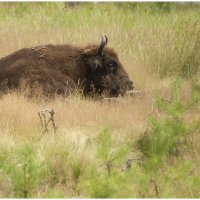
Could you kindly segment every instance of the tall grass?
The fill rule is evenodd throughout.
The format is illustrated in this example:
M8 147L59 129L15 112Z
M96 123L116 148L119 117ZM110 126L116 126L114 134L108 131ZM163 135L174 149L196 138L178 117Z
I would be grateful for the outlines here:
M1 30L1 37L0 42L4 47L1 51L1 56L5 55L20 48L49 43L70 43L83 45L89 42L93 43L98 41L101 34L106 34L109 39L109 45L115 48L126 65L129 71L140 68L144 71L152 71L162 77L178 75L186 78L199 73L199 52L198 48L199 44L199 20L198 9L189 6L185 9L172 3L164 4L144 3L134 4L123 4L113 3L95 4L87 3L73 9L65 7L64 3L1 3L0 7L1 13L0 24Z
M199 59L199 5L180 5L173 3L84 3L80 6L69 8L63 3L30 3L0 3L0 58L21 48L52 43L56 44L67 43L82 45L99 42L100 35L107 34L109 41L108 45L116 50L122 63L135 84L135 90L142 90L142 94L137 96L120 98L115 101L97 101L81 98L75 94L66 99L58 97L53 100L46 101L40 98L29 100L23 94L13 93L1 96L0 103L1 118L0 123L0 197L41 197L45 198L80 197L127 197L131 198L136 197L199 197L200 174L199 167L200 158L199 137ZM55 121L58 128L56 135L51 131L43 135L37 112L46 108L55 110ZM179 81L172 81L175 76L179 76Z

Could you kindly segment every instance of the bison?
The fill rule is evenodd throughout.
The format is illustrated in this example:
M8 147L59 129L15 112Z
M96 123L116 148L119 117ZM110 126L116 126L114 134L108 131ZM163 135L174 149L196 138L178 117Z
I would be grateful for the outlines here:
M82 91L84 95L98 94L98 95L110 97L116 97L120 95L123 95L128 91L133 89L133 82L129 78L127 73L120 62L116 53L114 50L106 46L108 41L107 36L102 36L100 45L88 45L84 47L78 47L66 44L62 45L45 45L21 49L7 56L0 59L0 91L7 91L20 89L22 84L26 86L24 88L28 87L31 93L37 94L38 88L44 94L49 96L58 94L59 95L68 95L75 90L78 89Z

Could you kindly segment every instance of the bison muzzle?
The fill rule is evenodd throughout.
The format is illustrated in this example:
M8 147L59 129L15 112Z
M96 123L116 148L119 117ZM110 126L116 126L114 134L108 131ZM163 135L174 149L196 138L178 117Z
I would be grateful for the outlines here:
M7 56L0 59L0 90L4 92L21 88L22 82L30 89L31 93L37 94L37 90L40 89L44 95L50 96L55 94L68 95L76 89L80 90L86 95L96 94L109 97L114 97L125 94L128 91L133 89L133 84L119 60L117 55L114 50L106 46L108 41L107 36L103 36L99 45L88 45L84 47L77 47L70 45L46 45L29 48L23 48Z

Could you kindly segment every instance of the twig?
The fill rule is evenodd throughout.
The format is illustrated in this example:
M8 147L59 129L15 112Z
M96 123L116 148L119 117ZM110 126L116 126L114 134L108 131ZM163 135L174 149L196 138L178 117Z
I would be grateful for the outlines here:
M51 122L52 124L54 133L56 133L57 129L56 125L55 124L54 115L55 113L53 109L52 110L46 109L44 110L42 110L38 112L39 117L40 119L41 125L43 129L43 133L47 133L49 132L48 128L48 124ZM47 122L47 118L46 113L51 115L49 117Z

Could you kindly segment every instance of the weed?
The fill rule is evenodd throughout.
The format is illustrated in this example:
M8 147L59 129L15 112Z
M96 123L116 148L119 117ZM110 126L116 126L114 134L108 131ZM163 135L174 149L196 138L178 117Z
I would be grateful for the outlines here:
M42 163L38 163L38 161L36 157L36 153L34 150L33 146L29 143L30 144L25 144L15 151L14 151L4 163L2 167L3 171L10 177L13 183L14 187L14 196L17 197L25 198L32 197L34 189L35 189L42 180L42 178L44 175L44 168Z
M88 172L88 176L89 176L85 182L85 186L88 192L89 196L89 197L96 198L104 198L119 197L121 194L121 188L128 189L126 190L130 189L128 184L128 176L124 176L124 174L120 171L121 167L120 167L125 160L127 155L130 150L127 146L124 146L120 148L113 150L112 145L113 147L113 143L111 137L111 131L108 127L100 132L98 139L97 149L96 150L99 160L98 164L94 165L93 165L89 168L90 172Z

